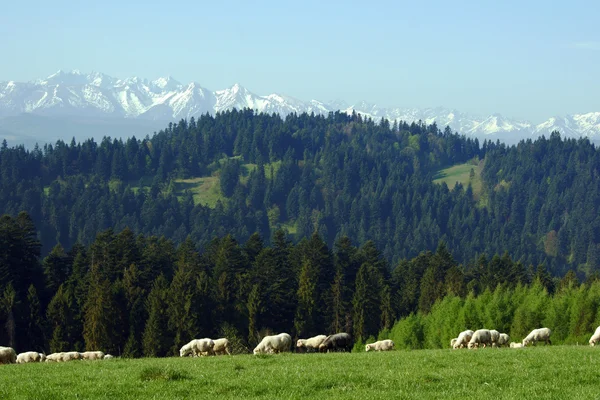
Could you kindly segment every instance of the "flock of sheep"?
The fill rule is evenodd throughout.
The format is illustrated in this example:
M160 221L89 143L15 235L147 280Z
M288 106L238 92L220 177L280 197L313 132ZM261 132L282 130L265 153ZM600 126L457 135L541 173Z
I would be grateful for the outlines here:
M550 337L552 331L548 328L539 328L532 331L520 342L510 342L509 334L501 333L496 330L480 329L475 331L467 330L460 333L457 338L451 340L451 348L456 349L465 348L474 349L481 346L521 348L539 342L551 344ZM0 364L43 362L65 362L75 360L107 360L115 357L100 351L74 352L76 351L54 353L47 356L41 353L31 351L17 354L13 348L0 346ZM351 336L347 333L339 333L332 335L320 335L306 339L298 339L296 346L297 351L314 352L345 351L350 352L354 344ZM192 356L196 357L212 355L231 355L231 347L228 338L212 339L207 338L193 340L180 348L180 357ZM273 354L291 351L292 339L288 333L281 333L277 335L265 336L252 352L256 355L261 354ZM394 342L388 339L366 344L365 351L388 351L394 349ZM589 340L590 346L594 346L600 342L600 327L599 325Z
M24 352L17 355L15 351L12 347L4 347L0 346L0 364L19 364L39 362L64 362L76 360L106 360L114 358L112 355L104 353L100 351L96 351L78 352L74 351L53 353L46 356L45 354L32 351Z
M338 333L333 335L320 335L306 339L298 339L296 346L297 351L304 352L320 352L339 351L350 352L354 345L352 338L348 333ZM209 338L202 339L194 339L185 345L180 349L180 357L192 356L196 357L201 356L227 354L231 354L230 345L228 339L224 338L214 340ZM281 334L265 336L257 346L253 349L253 355L266 354L275 354L285 352L290 352L292 349L292 337L287 333L279 333ZM394 349L394 342L391 340L384 340L373 343L366 344L365 351L386 351Z
M457 338L452 339L450 345L453 349L465 348L474 349L481 346L484 347L488 346L495 347L509 346L511 348L520 348L525 347L531 344L534 345L538 342L544 342L547 344L551 344L550 336L552 332L549 328L540 328L532 330L521 342L510 342L509 334L501 333L496 330L480 329L476 331L466 330L460 333ZM589 344L593 346L600 341L600 325L589 340Z

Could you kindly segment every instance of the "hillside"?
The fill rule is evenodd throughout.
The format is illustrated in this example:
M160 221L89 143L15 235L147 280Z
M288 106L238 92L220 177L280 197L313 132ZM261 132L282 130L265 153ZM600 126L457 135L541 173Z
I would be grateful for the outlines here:
M439 129L434 125L376 123L359 115L331 114L328 118L304 114L282 117L245 111L232 111L173 124L146 139L58 142L33 151L6 147L0 150L0 190L1 212L14 215L23 210L28 211L39 230L44 255L58 242L68 249L76 243L89 244L103 229L128 227L145 235L165 235L180 244L188 235L202 248L215 236L230 234L242 242L256 231L268 242L276 228L286 228L296 242L317 231L330 246L343 234L360 245L372 239L392 264L426 250L434 250L443 239L462 263L482 254L501 254L506 251L527 265L545 264L555 275L574 269L584 276L597 270L600 253L595 226L600 223L595 204L600 204L599 178L596 172L599 152L586 140L563 140L557 135L511 147L468 139Z

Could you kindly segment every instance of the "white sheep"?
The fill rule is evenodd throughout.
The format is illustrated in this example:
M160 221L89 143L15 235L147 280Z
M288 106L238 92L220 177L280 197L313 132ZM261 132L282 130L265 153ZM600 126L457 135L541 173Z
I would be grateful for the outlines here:
M510 344L510 348L523 348L523 344L518 342L511 342Z
M15 350L11 347L4 347L0 346L0 364L12 364L16 363L17 356Z
M496 344L500 347L504 346L508 346L510 341L510 337L508 334L504 333L500 333L498 340Z
M552 331L548 328L539 328L531 331L527 337L523 339L522 343L524 347L530 344L535 345L539 341L543 341L547 344L551 344L550 337Z
M21 364L25 363L42 362L43 360L42 358L43 354L36 352L31 351L29 352L25 352L18 354L16 359L16 363Z
M270 354L284 352L289 351L292 343L291 336L286 333L279 333L281 334L270 336L265 336L262 340L256 347L253 351L254 355L261 354Z
M457 338L457 339L453 346L454 349L462 348L466 347L471 339L474 332L471 330L466 330L462 332L461 332Z
M226 354L231 355L231 347L229 342L227 338L220 338L213 341L214 343L213 352L214 350L215 355L222 355Z
M203 339L194 339L185 345L180 349L180 357L184 357L189 355L196 356L200 356L204 354L214 355L213 349L214 347L214 341L208 337Z
M500 332L496 330L492 329L493 330L489 330L491 340L492 346L496 346L500 336Z
M81 358L84 360L100 360L104 359L105 355L102 351L89 351L81 353Z
M62 362L62 357L63 353L59 352L55 353L52 353L46 356L46 358L45 362Z
M63 352L53 353L47 356L45 361L48 362L65 362L82 359L81 358L81 353L72 351L73 352Z
M591 337L589 341L590 346L595 346L600 340L600 326L598 326L595 331L593 335Z
M491 332L487 329L481 329L474 332L471 339L468 344L468 348L471 349L479 347L479 345L483 345L484 349L487 345L491 345Z
M327 337L326 335L318 335L307 339L298 339L297 344L297 349L303 349L307 351L307 352L314 351L318 351L319 346L320 346Z
M389 340L384 340L375 342L370 344L366 344L365 349L366 353L372 350L379 351L388 351L393 350L395 345L393 341L388 339Z
M104 360L108 360L116 358L114 356L110 354L106 354L103 359Z

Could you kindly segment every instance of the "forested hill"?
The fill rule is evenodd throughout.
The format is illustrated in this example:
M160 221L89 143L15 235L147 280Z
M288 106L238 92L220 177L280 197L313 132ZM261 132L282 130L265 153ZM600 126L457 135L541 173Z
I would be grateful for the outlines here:
M526 265L544 264L556 275L572 269L588 274L598 267L600 237L598 151L586 140L562 140L557 134L533 142L528 141L512 147L468 139L433 125L378 122L355 115L332 113L327 117L303 114L285 117L235 110L169 125L166 129L144 139L89 141L68 144L61 142L28 152L22 147L0 149L0 212L15 215L26 210L39 230L44 255L58 243L69 249L76 243L90 244L98 233L113 227L117 232L127 227L138 233L168 237L181 244L188 235L202 249L214 237L230 234L243 243L256 231L268 242L276 228L284 228L295 241L317 231L330 247L341 236L347 236L360 246L371 239L391 264L435 248L442 239L459 262L468 262L483 253L500 255L506 251ZM468 171L461 184L454 185L451 166Z

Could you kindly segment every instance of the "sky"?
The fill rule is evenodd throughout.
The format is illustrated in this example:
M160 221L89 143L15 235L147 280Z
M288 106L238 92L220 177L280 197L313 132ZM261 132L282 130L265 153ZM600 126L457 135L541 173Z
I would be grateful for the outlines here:
M99 71L119 78L135 76L151 79L169 75L183 83L194 81L211 90L223 89L237 83L260 95L279 93L305 100L344 100L349 103L365 101L383 106L424 108L442 106L480 115L496 113L537 123L551 116L600 111L600 29L596 21L600 13L600 1L551 2L547 1L360 1L203 1L52 1L24 0L5 2L0 7L0 81L27 81L45 77L59 70Z

